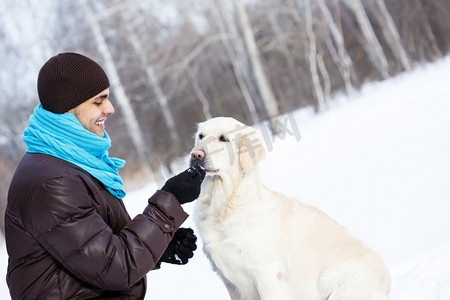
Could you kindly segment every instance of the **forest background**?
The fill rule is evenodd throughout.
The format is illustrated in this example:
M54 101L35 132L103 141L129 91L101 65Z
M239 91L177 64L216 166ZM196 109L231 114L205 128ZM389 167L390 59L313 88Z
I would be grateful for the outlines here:
M3 231L3 216L9 183L13 173L25 150L21 137L30 115L38 102L36 80L40 67L50 57L62 52L80 52L101 63L110 78L112 97L116 110L114 117L108 119L107 130L113 141L110 155L126 159L127 163L121 173L128 188L135 188L153 178L161 183L170 172L171 164L191 149L196 123L218 116L232 116L247 124L264 123L277 135L277 117L303 107L312 107L317 114L327 109L337 95L344 96L356 93L365 82L382 80L412 69L419 64L436 60L449 53L450 45L450 1L446 0L151 0L75 0L0 0L0 146L0 226Z

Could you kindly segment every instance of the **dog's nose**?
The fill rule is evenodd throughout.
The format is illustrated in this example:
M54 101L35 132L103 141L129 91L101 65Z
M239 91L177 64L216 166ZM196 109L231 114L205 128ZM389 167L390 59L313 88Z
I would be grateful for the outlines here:
M205 156L205 152L202 150L195 150L193 151L192 151L191 155L192 159L200 161L203 160Z

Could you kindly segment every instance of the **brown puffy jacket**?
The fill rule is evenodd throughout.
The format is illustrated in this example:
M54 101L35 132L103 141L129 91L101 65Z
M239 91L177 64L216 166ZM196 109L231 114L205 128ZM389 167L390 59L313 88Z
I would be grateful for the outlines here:
M88 299L97 298L120 299L144 299L146 287L145 274L155 267L177 228L183 223L187 216L173 195L159 190L148 200L149 204L143 213L131 220L122 201L111 195L98 180L71 163L43 154L32 154L26 153L19 165L11 182L5 216L6 241L9 258L7 281L12 299Z

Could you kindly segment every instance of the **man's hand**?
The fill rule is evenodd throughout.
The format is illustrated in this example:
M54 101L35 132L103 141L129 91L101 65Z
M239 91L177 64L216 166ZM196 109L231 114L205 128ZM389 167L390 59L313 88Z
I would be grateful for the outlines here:
M179 228L175 233L174 237L168 246L166 250L159 261L174 264L182 265L187 264L189 259L193 257L193 253L197 248L196 242L197 238L191 228Z
M181 173L167 180L166 184L160 189L174 195L181 205L193 201L197 199L200 193L200 186L206 174L204 170L198 165L192 167Z

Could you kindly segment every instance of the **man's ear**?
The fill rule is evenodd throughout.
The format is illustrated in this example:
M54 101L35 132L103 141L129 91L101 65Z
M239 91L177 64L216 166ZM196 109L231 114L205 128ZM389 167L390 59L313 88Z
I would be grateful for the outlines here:
M239 149L239 158L241 169L245 172L253 169L256 164L265 158L266 152L264 147L262 138L259 132L249 126L242 136L240 140Z

